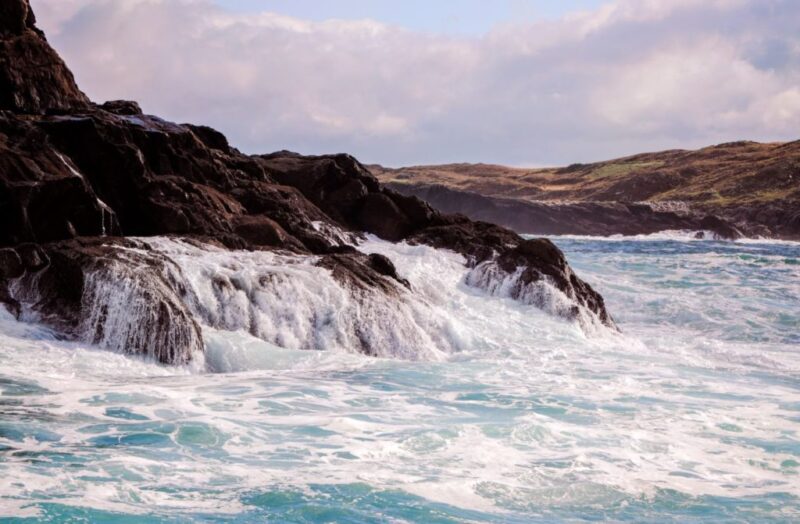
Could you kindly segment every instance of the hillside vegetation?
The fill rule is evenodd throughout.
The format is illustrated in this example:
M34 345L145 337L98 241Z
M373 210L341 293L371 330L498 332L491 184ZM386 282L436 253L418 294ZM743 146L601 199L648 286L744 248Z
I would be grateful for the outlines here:
M779 200L800 200L800 141L784 143L737 142L708 147L696 151L676 150L641 154L613 160L588 164L574 164L566 167L528 169L486 164L455 164L432 166L417 166L397 169L369 166L382 181L403 184L435 184L488 196L516 198L538 201L604 201L635 202L684 201L702 205L722 206Z

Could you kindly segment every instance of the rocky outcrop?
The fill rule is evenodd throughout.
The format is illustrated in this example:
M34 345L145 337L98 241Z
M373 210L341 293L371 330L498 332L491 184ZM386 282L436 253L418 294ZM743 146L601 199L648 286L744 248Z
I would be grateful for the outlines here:
M76 84L72 74L58 55L48 44L43 33L35 27L35 15L30 8L28 0L4 0L0 5L0 110L9 110L28 113L37 113L65 111L86 107L90 102Z
M303 156L288 151L259 156L244 155L231 146L222 134L205 126L178 125L144 113L136 102L114 101L98 105L90 103L76 87L71 75L35 26L26 0L6 0L0 43L7 51L0 64L0 75L9 79L0 117L0 244L0 300L20 316L30 315L55 327L64 335L122 351L145 354L162 362L186 363L203 347L201 332L185 308L186 290L169 260L132 237L167 235L239 250L276 250L310 258L350 288L377 290L387 296L413 291L385 256L360 254L353 245L360 234L371 233L387 240L422 243L463 253L472 269L490 262L503 274L522 274L523 285L546 280L581 308L608 325L614 325L599 295L572 273L560 251L546 240L524 240L505 228L440 213L421 200L382 187L368 169L349 155ZM364 353L379 354L365 344Z
M490 197L453 189L440 185L419 185L403 183L388 183L389 187L405 195L416 196L444 213L461 213L473 219L491 222L507 227L521 234L568 235L595 235L606 236L618 234L627 235L650 234L666 230L706 230L719 239L734 239L744 236L742 232L728 221L713 215L706 215L700 212L690 213L683 210L647 203L599 202L533 202L519 199Z
M163 363L187 364L203 347L200 329L185 305L187 289L182 283L178 270L168 258L152 251L144 243L123 239L88 238L41 245L27 245L5 251L20 255L22 269L9 285L13 295L20 305L17 314L48 323L66 337L81 340L120 352L145 355Z

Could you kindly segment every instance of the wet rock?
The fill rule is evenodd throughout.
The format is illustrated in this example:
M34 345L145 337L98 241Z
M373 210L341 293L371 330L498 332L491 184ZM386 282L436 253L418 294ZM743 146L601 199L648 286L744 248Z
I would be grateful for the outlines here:
M47 135L26 120L18 119L7 113L0 115L0 220L4 227L0 228L0 246L26 242L43 242L68 238L78 235L101 235L105 225L111 225L113 212L105 207L85 178L79 173L70 159L57 150Z
M17 253L21 262L26 271L37 271L48 265L50 261L48 256L44 249L40 246L35 244L22 244L18 246L13 250Z
M303 251L303 245L298 241L292 237L275 221L265 216L244 216L237 219L234 228L236 234L250 244L254 246L264 247L287 248L292 251Z
M396 268L390 259L384 255L372 253L368 255L369 266L380 274L388 277L404 285L405 287L410 288L409 282L398 275Z
M602 323L613 326L614 322L608 313L601 295L576 276L567 263L563 252L548 239L526 239L515 247L504 252L496 259L497 264L509 274L519 271L518 281L522 286L538 282L543 279L560 291L574 304L582 306L587 310L596 314ZM577 310L569 306L562 311L562 316L573 317L577 315ZM548 308L549 304L541 304L540 307ZM513 299L519 297L512 293Z
M0 285L0 307L3 307L16 318L20 317L22 309L21 308L21 304L15 299L11 296L8 290L5 285Z
M0 281L18 278L20 276L24 273L25 268L19 255L14 249L0 249Z
M13 285L12 300L67 337L125 353L147 356L165 364L185 364L204 351L200 329L184 304L186 289L178 268L163 256L147 251L144 244L123 240L89 239L51 244L44 248L48 264L38 269L29 268Z
M726 221L714 215L708 215L701 220L699 225L701 229L712 231L718 239L729 240L735 240L743 236L741 232L735 227Z
M396 297L403 287L408 287L408 282L398 276L391 261L381 255L367 255L357 252L349 253L324 255L316 265L330 270L334 278L351 289L366 291L371 290L378 290L391 297Z

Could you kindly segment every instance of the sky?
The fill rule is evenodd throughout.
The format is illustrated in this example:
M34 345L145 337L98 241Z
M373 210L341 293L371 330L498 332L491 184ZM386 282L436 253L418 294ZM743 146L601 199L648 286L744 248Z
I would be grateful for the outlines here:
M241 13L253 13L268 11L308 20L321 21L332 19L372 19L387 24L403 27L417 31L435 32L447 34L480 35L489 31L496 25L515 22L554 19L576 10L595 8L603 5L603 0L491 0L399 0L391 1L381 0L215 0L216 5Z
M80 86L95 100L137 99L145 111L178 122L204 123L223 131L235 147L250 153L288 149L308 154L348 152L365 162L392 166L460 162L482 162L521 166L547 166L601 160L646 151L696 147L736 140L785 141L800 137L800 0L446 0L82 0L31 0L41 26L73 71Z

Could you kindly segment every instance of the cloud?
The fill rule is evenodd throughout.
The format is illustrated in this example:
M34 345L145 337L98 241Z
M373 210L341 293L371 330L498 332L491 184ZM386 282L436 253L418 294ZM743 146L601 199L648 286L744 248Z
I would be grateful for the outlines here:
M515 164L556 164L595 160L646 150L698 146L735 139L795 140L800 126L800 7L795 0L619 0L593 11L573 13L560 20L501 25L481 37L459 37L417 32L368 20L334 20L315 22L273 14L233 14L201 0L32 0L41 25L72 68L82 88L95 100L126 98L139 100L147 111L175 120L209 124L225 132L233 143L249 153L287 148L309 153L348 151L367 161L397 165L438 162L481 161Z

